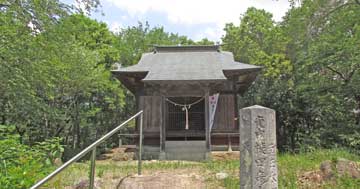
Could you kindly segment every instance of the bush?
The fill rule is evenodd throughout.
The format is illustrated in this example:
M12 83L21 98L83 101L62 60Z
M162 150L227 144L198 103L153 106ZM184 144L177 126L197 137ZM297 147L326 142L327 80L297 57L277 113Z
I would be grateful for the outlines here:
M30 147L30 146L20 143L19 136L12 133L13 128L8 126L0 126L0 186L3 188L9 188L13 189L20 188L28 188L32 186L35 182L44 177L48 174L55 168L53 164L54 160L60 157L62 152L62 147L60 144L60 138L55 138L42 142Z

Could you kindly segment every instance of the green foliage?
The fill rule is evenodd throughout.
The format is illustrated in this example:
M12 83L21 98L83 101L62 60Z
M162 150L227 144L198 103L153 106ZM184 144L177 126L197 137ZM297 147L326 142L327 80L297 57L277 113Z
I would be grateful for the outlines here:
M119 59L119 52L114 46L115 37L107 28L106 24L94 21L81 14L70 14L70 7L56 1L52 1L40 8L37 1L25 1L21 4L6 1L0 13L1 29L0 33L2 44L0 48L1 55L0 62L0 123L14 125L22 143L32 144L55 137L64 137L63 143L70 145L74 148L81 148L118 123L122 118L120 113L124 105L124 96L123 89L119 87L119 82L112 78L109 69L110 65ZM36 28L28 26L29 19L41 24ZM52 13L53 19L49 18L50 12L56 9L58 14ZM13 13L22 17L14 18ZM31 16L36 12L35 18ZM99 125L102 129L96 129Z
M359 132L359 124L360 114L354 113L359 109L360 102L358 97L359 91L359 78L360 65L358 60L360 56L355 44L359 42L358 33L356 28L359 24L359 5L349 1L339 1L335 2L325 1L303 1L302 6L291 10L285 18L284 25L284 31L289 37L289 55L296 66L294 81L296 82L295 91L298 95L303 97L313 111L308 119L313 131L318 133L318 140L321 139L321 146L327 147L340 146L349 147L354 150L360 149L354 145L348 145L351 143L345 138L351 138L352 144L356 144L359 141L357 137L353 137L352 133Z
M286 154L279 154L278 158L279 180L279 188L298 188L297 181L299 175L305 172L310 171L319 170L319 167L322 162L328 160L335 160L341 158L343 158L357 162L359 162L360 158L355 154L349 153L349 151L343 149L323 150L318 149L312 152L296 154L284 153ZM344 177L340 177L336 179L336 183L331 182L322 184L326 188L326 186L331 186L331 188L351 188L358 185L358 180Z
M356 44L360 42L359 33L359 4L353 1L345 1L305 0L300 2L299 6L294 6L290 9L282 22L276 24L272 19L272 15L263 10L251 8L241 17L240 25L228 24L225 28L226 33L223 40L226 45L224 49L234 52L235 60L263 66L263 72L252 87L241 98L241 107L258 104L272 108L277 111L277 128L278 148L282 151L310 151L317 147L323 147L330 148L336 146L342 146L358 151L359 138L352 133L360 133L360 113L359 80L360 74L359 51Z
M54 168L53 163L55 159L60 157L62 151L62 147L60 144L60 139L56 138L45 141L37 144L31 147L20 143L19 136L13 134L14 127L0 125L0 129L1 133L0 138L0 184L2 188L28 188L34 184L38 180L42 178L48 174Z
M241 18L240 26L235 26L232 24L227 24L225 28L226 34L223 38L225 45L224 49L233 52L236 60L253 64L264 66L264 75L267 77L278 77L292 72L292 65L289 60L287 60L284 50L284 45L286 41L281 32L272 19L272 15L264 10L260 10L255 8L249 8Z
M64 151L64 149L62 145L60 143L62 139L57 137L53 138L47 139L46 140L42 142L39 142L35 145L31 147L34 148L37 150L43 152L41 153L47 154L43 157L46 159L46 164L54 164L57 159L60 160Z
M169 33L165 32L163 27L157 27L151 28L147 21L145 24L141 23L138 23L138 26L135 26L122 29L118 34L118 43L116 44L120 52L120 58L119 62L124 66L132 65L137 63L140 58L142 53L151 51L153 49L152 45L188 45L195 44L195 42L191 40L184 36L180 36L177 34Z
M112 63L119 62L125 65L131 65L137 62L143 52L151 50L153 44L167 45L172 44L196 44L185 36L165 32L162 27L151 28L147 23L132 27L124 28L117 34L110 32L106 24L95 21L84 15L82 11L58 1L36 1L32 0L20 1L7 0L1 3L0 14L0 74L0 124L15 126L14 130L19 136L20 143L31 145L60 136L65 147L64 160L69 158L99 137L113 128L134 113L135 109L134 97L111 75L110 71ZM89 11L99 6L99 0L78 1ZM211 44L207 39L203 39L199 44ZM108 144L115 143L119 140L115 137ZM129 127L127 132L133 132L134 127ZM53 156L60 156L49 152Z

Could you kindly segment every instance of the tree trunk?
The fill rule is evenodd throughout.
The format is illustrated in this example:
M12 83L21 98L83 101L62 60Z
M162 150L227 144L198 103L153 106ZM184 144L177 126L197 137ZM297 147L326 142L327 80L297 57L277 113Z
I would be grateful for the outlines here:
M360 128L360 95L355 95L355 99L357 106L354 113L355 113L355 124L359 126Z
M73 128L72 132L73 138L73 149L79 148L80 146L80 128L79 111L79 107L78 98L76 95L74 98L74 102L73 119Z
M1 115L2 113L1 117L2 119L1 120L1 124L4 125L6 124L6 115L5 114L6 110L5 112L6 108L6 99L3 99L3 103L2 101L1 106L2 104L1 109Z
M19 140L20 144L23 144L23 140L25 132L26 131L16 126L15 128L20 137L19 136Z
M44 114L44 120L45 122L43 130L44 134L43 137L44 135L46 140L48 137L48 130L49 126L48 128L49 124L48 119L47 120L47 116L48 115Z
M296 134L297 130L296 128L292 128L290 132L291 132L290 135L291 139L290 137L291 144L291 148L292 152L295 152L296 144Z

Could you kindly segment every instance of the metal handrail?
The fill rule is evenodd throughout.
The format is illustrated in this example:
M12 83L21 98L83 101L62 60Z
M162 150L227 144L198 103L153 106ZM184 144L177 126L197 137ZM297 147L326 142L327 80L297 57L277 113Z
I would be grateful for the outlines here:
M141 163L142 155L142 139L143 115L143 111L141 110L133 116L99 139L90 145L82 151L65 163L54 171L31 187L30 189L36 189L38 188L47 182L52 178L61 172L70 165L78 160L89 152L92 151L91 159L90 174L90 179L89 188L92 189L94 188L95 162L96 158L96 147L104 141L116 133L122 127L128 123L132 120L140 116L140 124L139 133L141 137L140 137L139 141L138 170L138 174L141 175L141 167L142 161Z

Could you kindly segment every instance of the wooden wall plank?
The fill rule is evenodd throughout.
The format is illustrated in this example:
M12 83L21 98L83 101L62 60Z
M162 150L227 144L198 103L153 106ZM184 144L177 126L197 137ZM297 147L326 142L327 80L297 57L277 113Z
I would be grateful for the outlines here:
M235 123L234 118L236 117L235 114L235 105L234 98L233 94L220 94L215 115L213 128L211 132L222 131L229 131L229 132L233 131L235 132L237 130L234 123Z
M139 108L143 110L144 112L144 121L143 119L144 127L144 132L155 132L159 133L160 132L160 128L162 116L161 110L162 106L162 100L161 96L140 96L139 99Z

